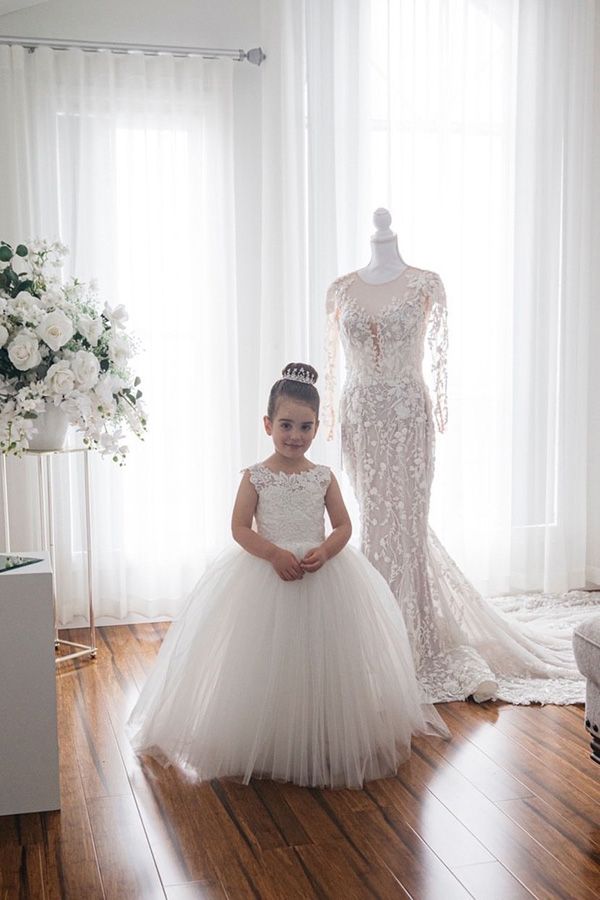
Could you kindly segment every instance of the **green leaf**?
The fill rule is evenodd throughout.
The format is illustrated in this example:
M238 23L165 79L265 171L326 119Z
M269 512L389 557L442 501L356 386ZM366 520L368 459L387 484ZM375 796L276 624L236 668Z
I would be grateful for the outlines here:
M138 376L137 375L134 381L134 386L136 386L137 387L141 382L141 378Z
M16 248L15 253L21 257L24 257L28 255L28 249L25 245L21 244L19 244Z
M2 245L0 248L0 261L7 262L11 260L13 256L13 252L9 245Z
M136 400L142 397L142 391L140 390L139 389L136 393L136 397L135 395Z

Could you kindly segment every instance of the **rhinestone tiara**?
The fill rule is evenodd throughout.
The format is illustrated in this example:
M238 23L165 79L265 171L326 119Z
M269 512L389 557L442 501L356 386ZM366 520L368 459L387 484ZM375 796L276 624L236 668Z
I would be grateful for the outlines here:
M290 380L310 384L314 384L314 375L303 367L295 367L287 371L282 377L285 380Z

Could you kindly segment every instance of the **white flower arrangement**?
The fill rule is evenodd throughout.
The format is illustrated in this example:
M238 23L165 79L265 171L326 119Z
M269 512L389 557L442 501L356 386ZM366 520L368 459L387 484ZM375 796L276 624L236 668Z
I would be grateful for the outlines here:
M126 332L127 312L121 304L112 310L107 304L101 309L94 283L85 284L76 279L63 283L59 271L68 249L58 242L34 241L14 248L0 240L0 452L19 455L28 448L30 439L36 431L36 420L49 407L61 407L70 422L82 432L84 443L122 463L129 449L124 442L126 429L141 439L146 428L146 417L141 400L140 379L129 370L130 361L136 350L136 341Z

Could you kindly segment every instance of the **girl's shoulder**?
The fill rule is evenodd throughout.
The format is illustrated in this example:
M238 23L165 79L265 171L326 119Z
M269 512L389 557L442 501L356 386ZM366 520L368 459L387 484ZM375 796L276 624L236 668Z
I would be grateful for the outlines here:
M326 488L330 483L332 476L331 470L328 466L315 464L310 468L297 473L287 473L274 471L264 463L257 463L242 470L243 474L248 472L250 481L258 492L269 485L284 484L292 484L297 487L305 483L316 482Z

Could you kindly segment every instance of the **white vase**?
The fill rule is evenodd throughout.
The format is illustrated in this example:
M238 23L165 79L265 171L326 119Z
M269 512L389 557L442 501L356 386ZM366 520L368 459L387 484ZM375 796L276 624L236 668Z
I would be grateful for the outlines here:
M48 406L44 412L34 421L37 431L29 440L29 449L38 451L61 450L65 447L69 425L69 421L64 411L58 407Z

